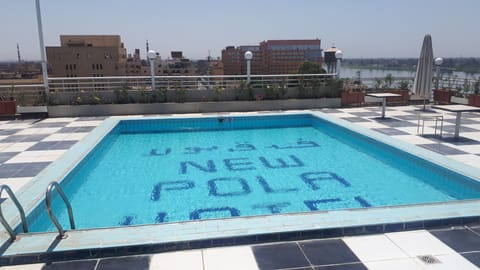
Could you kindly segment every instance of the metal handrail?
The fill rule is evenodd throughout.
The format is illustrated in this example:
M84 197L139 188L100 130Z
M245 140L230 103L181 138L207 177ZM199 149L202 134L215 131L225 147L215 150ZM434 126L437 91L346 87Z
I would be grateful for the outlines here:
M3 191L4 189L7 192L11 200L12 200L19 211L22 223L23 230L24 234L28 232L28 228L26 219L24 211L22 207L16 197L8 185L1 185L0 188L0 198ZM3 204L0 204L0 221L10 235L10 240L15 241L17 238L14 231L13 230L4 217L3 214L1 206Z
M56 227L58 229L60 238L66 238L65 230L63 228L58 221L58 220L54 215L51 208L51 191L53 190L54 186L62 198L64 202L67 207L69 218L71 229L75 229L75 225L71 206L66 196L61 187L57 182L53 181L48 186L46 192L46 207L50 218Z

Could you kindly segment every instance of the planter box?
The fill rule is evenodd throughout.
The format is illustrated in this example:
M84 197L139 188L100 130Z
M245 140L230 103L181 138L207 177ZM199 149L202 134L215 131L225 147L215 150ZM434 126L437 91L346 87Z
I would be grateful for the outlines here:
M401 89L394 89L390 90L385 90L385 93L390 93L402 95L399 97L387 97L386 100L387 104L390 105L395 104L408 105L410 99L409 90Z
M342 106L355 105L361 105L365 103L365 94L363 91L357 92L345 92L345 91L341 93L341 104Z
M449 104L451 103L451 99L454 94L454 92L449 90L434 89L433 92L433 98L435 103L438 104Z
M12 101L0 101L0 115L15 115L16 113L16 101L14 100Z
M459 97L452 96L451 99L451 103L455 104L459 104L468 105L468 100L467 98Z
M478 95L470 95L468 99L468 105L473 106L480 107L480 94L476 94Z
M142 114L160 114L183 113L229 112L232 111L240 112L249 111L258 111L306 109L336 107L340 107L340 99L336 98L323 98L319 99L299 99L277 100L245 101L197 102L176 103L122 104L79 105L68 105L48 106L48 113L49 117L66 117L89 116L133 115Z

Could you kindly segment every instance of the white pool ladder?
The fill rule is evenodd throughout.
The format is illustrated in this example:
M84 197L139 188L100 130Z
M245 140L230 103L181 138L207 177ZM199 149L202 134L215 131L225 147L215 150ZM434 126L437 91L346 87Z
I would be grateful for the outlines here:
M59 238L63 239L67 237L65 231L53 213L52 209L51 208L51 193L54 187L56 189L63 200L67 208L68 212L70 225L71 229L75 229L75 225L73 216L73 212L70 204L63 190L57 182L53 181L48 186L46 192L46 199L45 199L47 211L50 218L56 227L59 233Z
M19 211L22 224L23 231L24 233L28 233L28 228L26 219L24 211L18 200L8 185L1 185L0 188L0 198L3 191L4 190L7 192L10 198L13 202ZM0 204L0 221L10 236L10 241L14 241L18 239L17 236L12 228L8 223L5 218L2 211L2 204Z

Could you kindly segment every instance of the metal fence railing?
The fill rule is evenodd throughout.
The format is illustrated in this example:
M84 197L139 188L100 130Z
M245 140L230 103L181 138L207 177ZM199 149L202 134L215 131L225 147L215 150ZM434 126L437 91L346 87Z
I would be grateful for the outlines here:
M165 92L205 90L221 91L251 88L258 89L266 89L270 88L281 89L298 89L306 86L311 87L323 87L338 74L286 74L284 75L252 75L247 86L247 75L219 76L155 76L156 90ZM49 93L63 93L73 95L79 92L85 93L106 92L114 93L119 91L127 91L131 93L151 91L151 76L124 76L122 77L87 77L49 78ZM44 105L48 102L43 84L22 84L0 85L0 99L15 98L20 105ZM458 96L467 96L480 90L480 79L468 79L444 75L439 79L433 78L433 88L448 89L456 91ZM388 81L377 78L361 78L361 82L369 90L405 87L411 89L414 79L408 77L400 78ZM348 78L349 83L355 82L355 78Z
M151 76L126 76L124 77L105 77L51 78L49 80L50 91L58 92L81 91L89 91L100 90L104 91L123 90L151 90ZM213 90L218 88L227 89L234 89L246 84L247 76L243 75L235 75L231 76L156 76L155 79L157 89L175 90L179 89L186 90ZM312 82L314 81L325 85L327 79L335 77L337 74L288 74L286 75L251 75L250 87L263 87L275 85L280 85L287 88L297 87L299 83Z

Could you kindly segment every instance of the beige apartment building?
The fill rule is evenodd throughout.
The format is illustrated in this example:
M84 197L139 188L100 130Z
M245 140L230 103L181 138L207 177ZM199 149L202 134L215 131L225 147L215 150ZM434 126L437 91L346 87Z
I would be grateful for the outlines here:
M51 70L50 77L94 77L117 76L122 76L126 75L127 54L123 44L119 35L60 35L61 47L46 47L47 61Z

